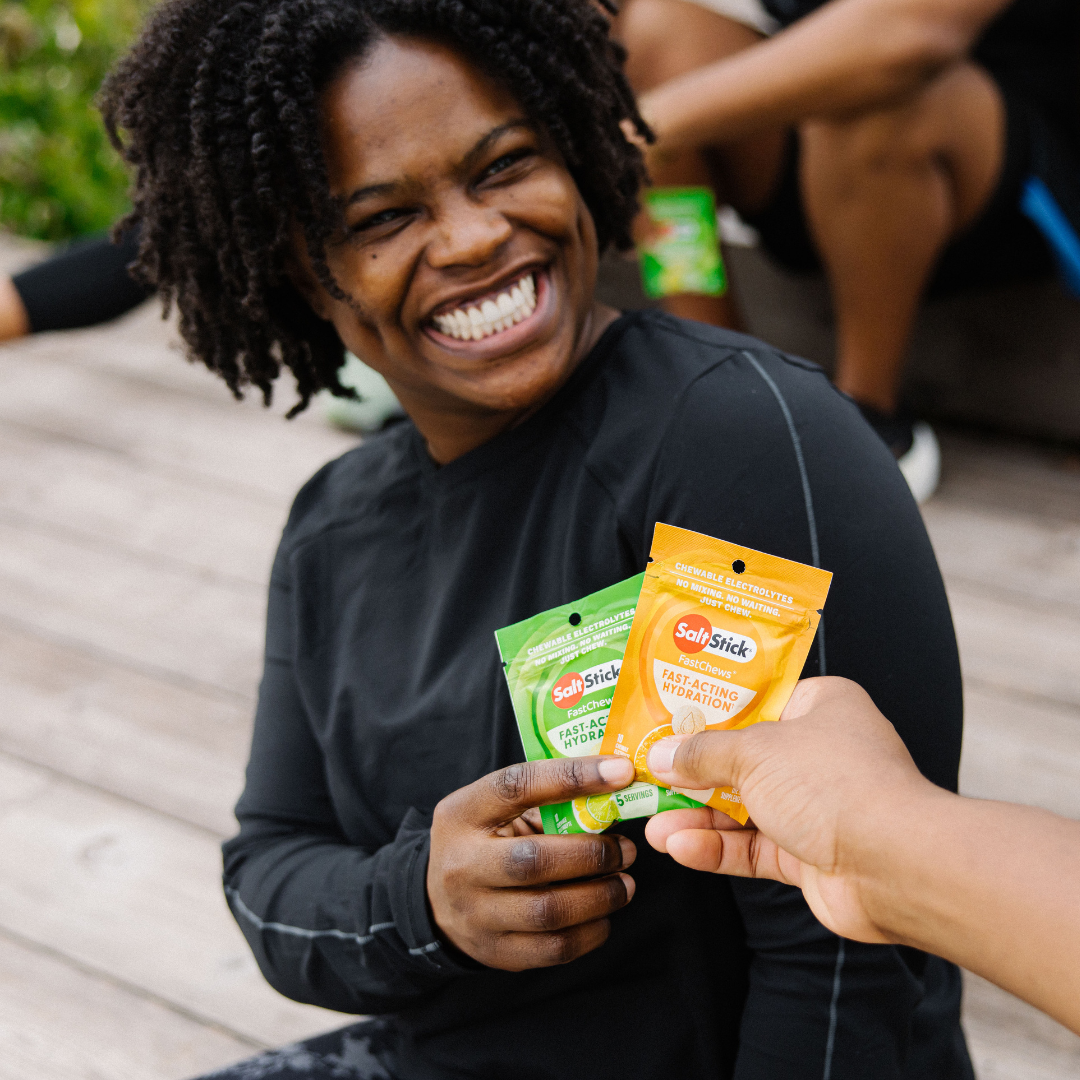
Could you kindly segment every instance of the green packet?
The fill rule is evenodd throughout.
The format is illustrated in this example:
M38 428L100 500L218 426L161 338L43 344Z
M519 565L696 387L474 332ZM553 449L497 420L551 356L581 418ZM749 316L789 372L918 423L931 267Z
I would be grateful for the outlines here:
M644 292L652 298L689 293L723 296L728 286L718 240L715 201L712 190L706 187L655 187L644 190L642 198L648 221L645 238L638 245Z
M549 610L495 632L526 757L528 761L598 755L644 575L640 574L574 602ZM618 819L650 816L665 810L701 806L697 801L650 783L636 782L619 792L591 796L540 808L545 833L601 833Z

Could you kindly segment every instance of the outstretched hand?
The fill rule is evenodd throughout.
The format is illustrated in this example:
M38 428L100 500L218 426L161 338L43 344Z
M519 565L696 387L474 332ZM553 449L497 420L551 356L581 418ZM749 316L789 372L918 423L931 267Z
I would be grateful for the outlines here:
M661 782L682 788L736 787L752 819L746 829L711 808L671 811L655 816L645 829L648 842L687 867L730 875L771 879L800 887L815 916L829 929L845 937L870 942L892 941L875 922L863 881L874 846L860 843L875 814L899 815L934 788L921 775L896 732L860 686L846 679L812 678L799 683L779 723L762 723L736 731L708 731L690 736L675 736L657 743L649 753L648 767Z

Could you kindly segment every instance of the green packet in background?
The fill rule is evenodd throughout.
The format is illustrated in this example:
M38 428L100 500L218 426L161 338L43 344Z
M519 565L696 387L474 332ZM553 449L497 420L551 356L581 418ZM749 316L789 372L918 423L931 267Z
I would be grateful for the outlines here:
M645 237L638 246L644 292L650 297L656 298L683 293L722 295L726 292L727 282L718 239L714 193L708 187L655 187L644 190L642 197L649 223Z
M496 631L497 641L527 761L598 754L644 575L640 574L591 595ZM697 801L652 784L636 782L619 792L586 797L540 808L545 833L601 833L618 819L649 816L665 810L701 806Z

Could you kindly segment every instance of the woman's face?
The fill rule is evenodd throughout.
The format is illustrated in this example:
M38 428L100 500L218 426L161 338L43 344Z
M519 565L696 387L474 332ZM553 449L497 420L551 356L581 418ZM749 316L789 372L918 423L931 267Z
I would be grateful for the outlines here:
M448 460L533 411L559 387L614 313L593 304L598 248L592 218L557 151L510 96L445 47L419 40L386 38L332 83L323 98L323 138L331 192L344 208L345 237L327 247L328 265L348 300L335 300L303 271L301 284L318 314L331 320L347 347L383 374L423 431L436 459Z

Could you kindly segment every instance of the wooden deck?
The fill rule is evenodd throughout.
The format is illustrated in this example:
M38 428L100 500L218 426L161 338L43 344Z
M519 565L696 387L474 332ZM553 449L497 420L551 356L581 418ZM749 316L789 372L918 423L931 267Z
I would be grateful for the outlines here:
M234 403L209 374L186 365L151 305L113 326L0 346L0 948L0 1080L177 1080L344 1022L343 1016L287 1002L264 984L221 898L219 843L235 827L230 810L239 791L259 666L267 573L291 497L307 475L355 441L309 414L290 424L280 419L289 395L272 411ZM968 715L962 778L965 792L1032 802L1080 818L1080 457L954 436L945 439L946 479L925 514L947 580L965 665ZM967 1027L981 1080L1059 1080L1080 1075L1080 1039L988 984L972 978L967 996ZM15 266L27 249L1 242L0 270Z

